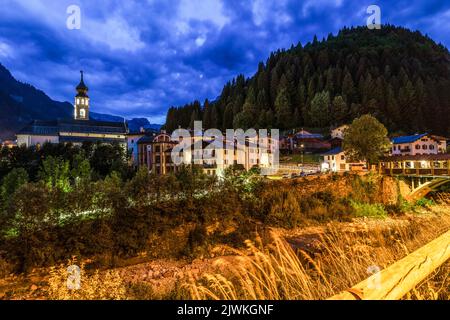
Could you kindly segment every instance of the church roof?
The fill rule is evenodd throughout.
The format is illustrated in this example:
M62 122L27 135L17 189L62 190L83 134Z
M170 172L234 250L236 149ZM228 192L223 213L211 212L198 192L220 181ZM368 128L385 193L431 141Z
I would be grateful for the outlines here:
M74 120L71 119L67 120L58 120L60 131L69 132L92 133L111 133L126 134L126 127L125 123L119 122L112 122L89 120Z
M90 133L107 134L126 134L126 124L119 122L112 122L88 120L58 119L59 120L49 121L35 120L30 123L21 130L20 130L18 134L24 134L58 136L62 132Z
M39 135L54 136L58 136L59 134L59 130L58 126L57 121L48 121L34 120L18 132L18 134L30 134Z

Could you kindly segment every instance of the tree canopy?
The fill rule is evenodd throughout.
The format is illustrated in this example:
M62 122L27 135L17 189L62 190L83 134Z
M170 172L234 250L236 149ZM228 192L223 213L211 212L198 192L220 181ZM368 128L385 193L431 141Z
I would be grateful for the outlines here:
M224 129L241 127L290 129L302 127L335 126L348 123L364 114L372 114L391 131L409 133L425 131L443 135L450 134L448 124L450 120L450 56L448 50L428 37L401 27L385 25L379 30L370 30L365 27L345 28L321 41L317 40L303 46L299 44L288 49L273 52L265 63L261 62L255 75L247 79L241 74L225 85L219 97L214 101L206 101L202 106L198 101L179 107L171 107L167 114L166 129L171 132L179 126L188 128L193 119L204 119L204 128L215 128Z
M387 136L388 132L384 125L371 115L364 115L359 118L355 119L349 127L344 132L343 149L346 155L353 161L365 161L372 165L374 163L389 149L390 141Z

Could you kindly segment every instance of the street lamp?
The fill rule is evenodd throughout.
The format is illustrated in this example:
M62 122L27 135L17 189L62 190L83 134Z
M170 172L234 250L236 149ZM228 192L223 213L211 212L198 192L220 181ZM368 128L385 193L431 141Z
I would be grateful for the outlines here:
M302 169L304 166L304 144L301 144L301 157Z

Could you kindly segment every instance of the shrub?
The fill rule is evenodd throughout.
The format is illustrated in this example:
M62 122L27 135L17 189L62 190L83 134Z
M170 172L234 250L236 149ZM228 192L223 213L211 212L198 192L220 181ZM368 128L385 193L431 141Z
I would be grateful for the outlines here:
M19 169L14 169L7 174L3 179L0 188L0 198L4 201L2 202L6 204L10 198L18 188L28 182L29 179L28 174L25 169L21 168L17 168Z
M352 206L354 210L354 214L358 217L366 217L383 218L387 217L387 213L384 206L383 205L378 203L374 204L355 202L356 201L351 201L351 206Z
M126 288L127 292L127 297L131 297L131 299L136 300L154 300L159 297L155 294L155 293L152 286L150 284L142 282L139 282L135 283L129 283Z
M284 191L283 193L273 199L272 203L270 205L268 215L267 213L266 221L271 224L283 227L289 228L293 228L297 226L302 222L301 213L302 211L296 197L292 191Z
M435 205L435 203L432 199L422 198L415 202L415 205L419 207L429 207Z
M375 176L371 174L363 177L359 176L353 176L351 187L352 185L351 199L357 202L372 202L378 190L377 182Z
M207 232L206 227L202 224L197 224L194 229L189 232L188 238L186 246L185 251L184 253L189 256L190 255L195 255L200 251L202 251L202 247L206 244L207 236Z

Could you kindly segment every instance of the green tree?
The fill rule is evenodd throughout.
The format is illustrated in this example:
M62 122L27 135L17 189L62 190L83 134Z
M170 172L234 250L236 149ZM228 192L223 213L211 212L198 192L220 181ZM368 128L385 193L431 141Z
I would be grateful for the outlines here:
M27 183L29 179L28 174L24 168L18 168L11 171L3 178L2 183L0 189L0 199L5 207L9 202L9 200L17 189L21 186Z
M276 120L276 124L279 129L286 129L291 128L294 122L293 119L293 115L291 111L291 105L289 97L287 91L287 89L283 88L279 92L275 101Z
M212 124L211 123L211 107L208 100L206 99L204 103L203 110L203 127L206 129L213 128Z
M223 123L222 128L224 130L233 128L233 116L234 118L233 109L233 104L231 103L229 103L225 108L223 119Z
M333 100L332 106L333 112L335 119L335 124L340 125L344 124L345 123L348 116L348 107L342 96L335 96Z
M325 91L316 94L311 102L310 117L311 124L318 127L325 127L329 125L330 117L330 100L329 93Z
M343 149L347 156L353 161L366 161L369 165L376 163L379 159L390 148L390 142L387 136L388 132L384 125L371 115L364 115L356 119L353 122L345 132L343 143Z
M70 171L69 162L64 160L60 158L49 156L42 163L41 168L38 175L39 179L44 182L49 189L56 188L60 190L65 192L69 192L71 188L70 183Z
M56 241L56 235L49 232L50 227L55 226L59 217L51 212L51 202L52 191L42 182L38 183L28 183L23 185L15 192L11 202L11 205L8 209L8 215L13 219L12 224L18 233L17 240L13 249L19 260L21 271L25 271L33 265L41 265L45 262L48 262L49 257L54 253L51 248L53 241Z
M73 180L74 180L75 184L77 184L90 181L91 177L91 167L88 159L87 159L80 153L75 156L72 165L71 175Z
M1 195L4 199L10 196L22 185L28 182L29 179L28 174L25 169L21 168L16 168L12 170L3 178L0 189Z

